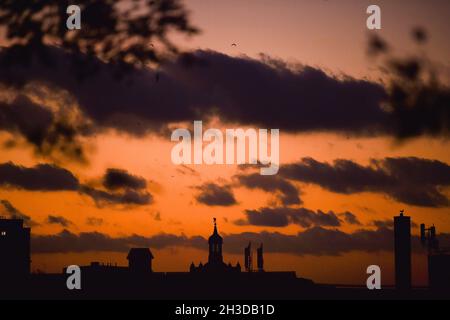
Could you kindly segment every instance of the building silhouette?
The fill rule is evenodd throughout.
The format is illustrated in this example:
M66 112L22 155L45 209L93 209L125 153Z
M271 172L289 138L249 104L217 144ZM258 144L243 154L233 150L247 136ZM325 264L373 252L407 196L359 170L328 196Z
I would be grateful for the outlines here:
M253 253L252 244L250 241L249 244L244 250L245 271L250 272L254 271L253 266ZM260 246L256 249L257 253L257 270L260 272L264 271L263 246L262 242Z
M128 266L119 266L114 263L103 263L96 261L91 262L90 265L80 266L83 274L93 275L97 275L101 274L106 275L127 275L138 276L152 273L152 260L155 258L149 248L131 248L127 254ZM66 268L63 269L63 274L67 273L66 272Z
M109 263L102 263L97 261L93 261L88 265L84 266L80 266L81 271L82 269L82 274L99 274L124 273L129 272L129 268L124 266L117 266L117 264ZM63 274L67 273L66 272L66 268L63 269Z
M411 221L410 217L404 215L403 210L401 210L400 215L394 217L394 233L395 267L395 285L397 289L405 290L411 288Z
M152 272L152 261L154 257L149 248L131 248L127 256L128 263L129 263L128 267L130 271L135 272Z
M223 260L222 249L223 239L218 232L216 219L214 217L213 221L214 227L212 235L209 237L208 242L209 247L208 262L204 264L200 262L198 266L191 262L190 268L190 272L241 272L241 267L238 261L235 267L231 265L231 263L226 264Z
M244 260L245 270L248 272L252 272L253 270L253 254L251 244L251 242L249 242L249 244L244 250Z
M213 234L208 238L209 249L208 264L214 265L218 265L223 263L222 249L223 241L222 237L218 234L216 220L214 217L214 227Z
M1 268L0 291L0 298L77 299L103 299L108 298L121 299L289 299L337 298L341 299L366 298L370 299L425 298L440 298L448 295L449 285L450 255L438 245L435 226L427 229L421 225L422 242L429 245L430 250L428 256L429 268L430 290L416 290L411 287L411 220L402 213L394 219L396 287L410 290L386 290L376 293L363 286L359 287L324 284L315 284L312 280L300 277L293 271L264 271L263 244L256 248L256 272L242 272L239 262L234 266L225 263L222 254L223 239L219 234L215 218L213 231L208 240L208 261L197 266L192 263L188 272L153 272L152 267L153 255L149 248L131 248L127 256L129 266L116 266L118 264L94 262L86 266L81 266L82 290L68 290L66 283L69 276L65 267L62 273L30 273L30 229L23 227L23 221L15 219L0 219L0 264ZM251 243L246 248L244 257L248 262L251 255Z
M436 235L436 228L434 225L429 228L425 228L425 223L420 225L421 232L420 236L422 245L427 247L428 257L428 277L429 287L433 289L450 289L450 248L440 248L439 242Z
M264 265L263 250L263 246L262 242L260 246L257 250L257 267L259 272L263 272L264 270Z
M31 262L30 255L30 228L24 227L22 219L5 219L0 216L0 278L11 280L19 278L23 279L29 275Z

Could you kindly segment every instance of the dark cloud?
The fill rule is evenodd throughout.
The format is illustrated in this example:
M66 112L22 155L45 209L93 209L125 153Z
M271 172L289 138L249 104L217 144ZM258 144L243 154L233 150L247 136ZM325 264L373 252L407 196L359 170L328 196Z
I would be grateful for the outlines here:
M386 123L388 119L387 114L378 107L385 94L382 87L374 83L349 78L339 79L328 75L322 70L307 66L290 66L286 62L265 56L255 59L244 57L232 57L213 51L196 51L189 57L194 61L187 67L183 57L171 64L165 66L166 73L184 85L189 85L190 103L197 101L189 107L200 106L206 114L211 111L210 107L213 106L222 119L237 123L252 124L267 128L280 128L286 131L302 132L307 131L330 131L360 134L371 134L387 131Z
M263 208L259 210L246 210L245 214L247 219L239 219L235 221L235 225L252 225L261 226L280 227L284 227L290 224L289 215L282 213L277 212L277 209Z
M383 193L397 201L412 205L428 207L445 207L449 205L449 200L441 189L450 185L450 166L443 162L413 157L406 158L387 158L380 160L373 160L369 166L363 166L352 161L339 159L332 163L320 162L310 158L304 158L299 162L280 167L280 175L286 178L319 185L325 189L336 193L351 194L363 192L370 192Z
M147 205L153 203L153 197L149 192L145 191L147 184L146 180L142 177L134 175L122 169L108 168L105 173L102 179L102 185L107 190L101 190L85 185L80 188L80 192L89 196L94 200L97 206L101 207L107 205L121 204L124 205Z
M356 216L352 213L348 211L345 212L338 215L341 216L344 218L344 219L346 223L353 225L362 225L361 223Z
M152 203L153 199L152 195L146 191L132 189L131 186L141 189L145 180L122 171L122 180L118 179L108 182L108 185L115 188L120 184L124 190L113 192L98 189L85 185L81 185L78 179L69 171L55 165L45 164L39 164L30 168L19 166L9 162L0 164L0 186L27 190L32 191L77 191L82 194L90 196L96 203L99 206L119 204L130 205L146 205ZM107 177L109 170L106 174Z
M246 163L237 165L237 166L239 170L244 172L253 171L259 170L262 166L263 168L263 164L258 160L256 164Z
M370 226L374 226L378 228L386 228L393 229L394 227L394 221L391 219L386 219L384 220L372 220L369 224ZM411 221L411 227L414 228L418 228L418 226L415 222Z
M124 188L128 188L137 190L138 189L142 189L146 188L147 184L145 179L141 177L136 176L129 173L125 170L112 168L108 168L103 178L103 186L108 189L113 190Z
M290 224L296 224L306 228L314 226L328 226L337 227L341 225L341 221L333 211L326 213L320 210L316 212L305 208L290 208L286 207L270 208L265 207L258 210L245 210L246 220L239 220L235 223L239 225L246 224L259 226L284 227Z
M174 246L204 248L207 244L206 239L198 236L190 237L183 235L180 236L168 234L160 234L149 237L134 235L114 238L98 232L84 232L77 235L67 230L61 232L53 235L33 235L31 244L33 253L49 253L72 252L102 251L119 252L127 252L132 247L148 247L158 249Z
M90 226L100 226L104 224L104 219L100 218L92 217L87 217L86 220L86 224Z
M265 252L278 253L287 253L299 255L312 255L319 256L323 255L334 256L356 251L367 252L372 253L385 251L392 252L394 248L394 230L386 228L378 228L374 230L362 229L357 230L351 233L347 233L336 229L327 229L320 227L314 227L300 232L295 235L288 235L275 232L265 232L258 233L252 232L224 235L224 251L236 254L242 253L242 248L250 241L257 243L264 243L264 248ZM412 248L414 252L424 252L419 237L412 235ZM438 234L440 243L447 245L450 244L450 234L446 233Z
M372 252L393 251L393 230L385 228L378 228L374 230L361 229L352 233L348 233L334 229L326 229L319 227L314 227L300 232L295 235L288 235L275 232L248 232L236 234L222 234L224 241L223 250L228 253L241 254L244 247L251 241L255 243L264 243L264 251L270 253L285 253L299 255L314 255L319 256L324 255L335 256L354 251ZM84 232L77 235L66 230L57 234L51 235L32 235L32 253L41 253L81 252L94 251L126 252L132 247L148 247L158 249L177 246L182 247L190 247L207 250L207 240L201 236L188 237L184 235L162 234L147 237L136 235L114 238L98 232ZM417 236L412 236L413 251L422 251L420 241ZM442 243L450 243L450 234L439 234L439 238Z
M0 185L6 187L10 187L27 190L36 191L56 191L77 190L79 187L79 181L71 172L55 165L47 164L39 164L33 167L29 168L17 165L11 162L0 164Z
M320 227L315 227L304 230L295 235L287 235L275 232L274 233L268 232L255 233L251 232L228 235L224 237L224 249L230 252L237 253L241 252L243 244L249 241L257 243L264 243L264 249L266 252L289 253L300 255L339 255L347 252L356 251L374 252L381 251L391 251L393 248L393 231L388 229L366 230L358 230L352 233L348 233L335 229L327 229Z
M392 219L388 219L386 220L374 220L369 224L379 228L384 228L393 229L394 225L394 221Z
M73 224L70 220L67 219L62 216L59 216L49 215L46 220L47 223L50 224L56 224L60 225L64 227L67 227Z
M210 206L231 206L237 204L236 200L230 186L223 186L213 183L207 183L200 186L196 188L201 192L196 196L196 200L200 203Z
M282 204L285 205L301 204L302 202L299 197L299 190L290 182L276 175L268 176L264 176L257 173L246 175L236 175L235 178L238 185L243 186L250 189L259 189L263 190L267 192L277 192L280 194L278 196Z
M50 108L34 103L26 96L20 94L10 103L0 101L0 129L24 137L27 142L33 146L36 153L40 155L50 156L58 152L71 159L78 160L82 162L86 162L85 154L78 136L87 129L80 124L76 124L61 116L57 116Z
M145 191L136 191L131 189L127 189L122 192L116 192L114 193L89 187L90 186L80 186L80 193L85 194L91 197L95 202L97 206L101 207L107 205L121 204L126 205L147 205L152 203L153 199L152 195Z
M293 132L328 131L359 135L389 133L389 115L379 107L385 95L383 87L372 82L345 77L339 78L328 75L322 70L308 66L298 67L291 66L281 61L264 56L259 59L244 57L233 57L213 51L197 51L161 65L159 70L160 80L155 84L155 70L145 69L131 71L121 82L114 77L116 66L95 60L89 63L96 65L96 72L81 83L72 74L69 55L55 48L48 48L48 54L51 58L53 68L40 64L37 59L27 68L15 67L14 76L47 83L70 92L76 99L85 115L100 127L110 127L140 135L151 130L161 130L169 123L201 119L206 120L213 114L217 114L223 121L260 126L266 128L278 128Z
M0 129L11 131L17 130L31 143L40 146L44 143L46 133L49 129L53 122L53 113L49 110L32 102L30 99L23 95L17 97L12 103L8 104L4 103L0 103Z
M52 88L69 93L79 106L86 123L93 123L87 130L86 125L54 120L50 125L48 112L35 107L5 108L1 126L5 130L15 130L37 146L37 150L42 150L41 146L54 146L62 152L81 157L84 153L78 142L78 135L97 130L111 128L137 135L155 132L166 135L168 124L198 119L206 121L213 115L219 116L223 121L267 128L279 128L288 132L314 132L323 131L340 133L348 135L392 135L398 137L412 137L425 134L447 136L449 131L450 114L447 107L450 95L447 87L429 84L417 86L393 86L388 90L379 84L346 76L337 77L327 74L321 69L308 66L292 66L283 61L264 56L257 59L246 57L233 57L213 51L199 50L162 63L157 71L148 68L132 69L118 82L117 73L120 66L84 56L78 57L80 64L92 66L96 70L80 83L72 63L74 55L54 47L44 48L52 67L34 57L26 67L16 64L5 77L9 80L13 77L23 78L27 82L44 83ZM391 68L398 72L419 78L421 63L395 62ZM30 127L22 115L11 115L10 109L27 114L35 113L41 121ZM442 200L437 194L428 194L429 199L433 202ZM379 107L388 99L391 108ZM378 42L378 50L384 50L382 43ZM414 87L415 92L408 92L407 87ZM405 197L400 190L398 197ZM154 82L157 74L159 81Z
M4 215L9 218L18 219L24 220L24 224L30 227L39 225L35 221L31 219L31 217L25 214L16 208L7 200L0 200L0 215Z

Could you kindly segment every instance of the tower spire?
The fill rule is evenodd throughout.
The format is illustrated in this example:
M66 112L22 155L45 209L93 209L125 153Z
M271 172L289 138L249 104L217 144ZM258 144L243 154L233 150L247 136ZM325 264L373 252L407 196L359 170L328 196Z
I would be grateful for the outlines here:
M213 234L209 237L208 241L209 245L209 257L208 262L214 264L219 264L223 263L222 252L222 244L223 240L222 238L218 233L217 226L217 222L216 218L213 218L214 228Z

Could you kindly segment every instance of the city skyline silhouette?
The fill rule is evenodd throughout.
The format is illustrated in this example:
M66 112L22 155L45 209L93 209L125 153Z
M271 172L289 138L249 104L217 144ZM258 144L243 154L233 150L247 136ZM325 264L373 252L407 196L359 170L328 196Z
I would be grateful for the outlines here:
M411 219L401 210L400 215L394 217L394 239L391 239L395 247L396 282L394 287L384 286L377 295L363 285L357 286L340 286L316 283L312 280L303 278L294 272L276 272L263 269L263 243L257 249L257 269L252 268L253 255L250 242L244 249L245 269L241 270L239 262L234 266L225 263L222 254L223 239L219 234L216 219L213 219L213 231L208 241L209 251L207 263L196 265L192 262L187 272L155 272L152 268L153 255L150 248L130 248L127 258L128 266L93 261L88 266L79 266L82 286L79 290L68 290L67 282L72 273L65 268L58 274L30 273L30 228L23 228L23 219L0 219L0 255L2 259L0 265L0 280L3 285L1 293L4 297L32 297L37 294L42 297L77 298L161 298L165 299L184 298L233 298L253 296L266 299L301 298L350 298L361 297L375 299L385 298L442 297L450 290L450 278L448 274L450 263L450 256L447 249L440 249L434 226L427 230L421 224L421 240L424 245L428 244L428 261L429 287L425 288L414 288L411 284ZM243 291L236 295L236 285Z

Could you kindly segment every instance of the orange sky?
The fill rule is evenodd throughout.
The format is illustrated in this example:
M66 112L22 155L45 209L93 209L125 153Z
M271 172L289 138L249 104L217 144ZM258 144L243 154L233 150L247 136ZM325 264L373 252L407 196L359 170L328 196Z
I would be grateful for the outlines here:
M91 138L85 138L85 143L90 149L88 166L63 160L58 164L71 171L84 183L100 179L107 168L120 168L147 179L147 188L154 198L154 204L130 207L116 206L97 207L90 197L74 192L45 192L27 191L4 188L0 189L0 199L7 199L18 209L40 224L32 229L33 234L55 234L63 229L61 225L44 223L48 215L63 216L73 223L66 228L74 233L97 231L114 237L135 234L148 236L161 233L209 236L212 230L212 218L217 217L220 234L267 231L294 234L304 229L294 224L282 228L234 225L233 221L244 218L243 210L263 207L276 201L276 196L267 192L242 188L233 189L238 204L230 207L210 207L196 202L197 186L207 182L228 183L238 171L237 166L215 165L191 165L195 173L171 164L170 153L173 144L168 137L147 136L138 138L110 131ZM368 32L365 28L365 9L370 1L294 1L242 0L217 1L189 0L185 3L191 11L193 22L202 29L202 34L189 40L176 39L182 46L189 49L207 48L234 56L241 55L256 57L260 52L294 62L321 67L333 73L344 73L359 78L377 78L376 66L368 59L365 50ZM280 155L281 165L294 162L304 157L311 157L321 162L344 158L367 166L371 158L406 157L411 156L437 160L450 164L450 144L446 139L421 137L399 144L390 137L362 138L346 137L330 133L286 134L281 127ZM315 210L352 211L367 229L371 221L390 219L402 209L417 223L435 224L440 232L450 232L449 208L426 208L399 203L381 194L367 193L348 195L333 193L315 185L293 182L302 192L303 207ZM425 26L432 36L426 52L437 62L449 68L450 45L447 40L450 3L445 1L435 1L433 7L422 1L376 1L382 8L383 37L394 43L399 53L415 47L405 37L413 25ZM365 284L365 268L372 263L382 265L384 284L393 284L393 262L391 253L373 253L351 252L338 257L266 253L266 269L271 270L296 270L297 274L320 282ZM85 264L91 261L126 263L125 253L97 252L58 254L34 254L32 269L58 272L67 264ZM154 269L158 271L186 271L191 261L198 262L207 260L207 251L193 248L174 247L152 250L155 256ZM33 154L31 148L23 146L13 149L1 149L0 163L11 161L27 167L50 160ZM426 269L424 255L414 255L414 284L426 284ZM85 222L88 217L103 219L104 224L92 227ZM226 254L224 259L233 263L239 260L243 264L242 255ZM340 229L346 232L352 232L361 227L344 224ZM5 142L11 136L0 131L0 141ZM237 47L229 46L235 42Z
M351 0L342 1L334 0L288 0L272 1L232 0L224 2L214 1L189 0L186 2L191 10L192 18L202 31L200 35L186 40L185 45L190 48L207 48L233 55L244 54L253 57L263 53L309 65L322 67L336 73L343 73L361 78L376 75L378 69L366 55L367 35L371 34L366 27L366 8L371 4L378 4L382 11L382 29L376 32L390 42L395 44L395 50L400 53L409 53L416 48L408 36L412 28L419 26L426 27L431 37L426 50L435 59L449 68L450 45L447 40L448 28L448 15L450 4L445 0L438 0L426 2L418 0L379 1ZM231 47L231 43L237 43L238 47Z

